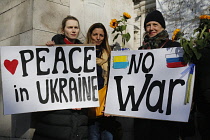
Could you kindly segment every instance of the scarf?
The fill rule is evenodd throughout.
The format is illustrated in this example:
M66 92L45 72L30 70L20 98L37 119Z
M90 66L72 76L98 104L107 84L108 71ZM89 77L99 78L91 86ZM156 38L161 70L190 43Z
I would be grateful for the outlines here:
M66 38L64 38L65 45L66 44L75 44L73 43Z
M163 44L161 47L162 42L167 42L169 40L169 36L166 30L163 30L163 31L159 33L155 36L153 37L149 37L147 34L144 39L143 44L139 49L154 49L164 47L162 46L166 44Z

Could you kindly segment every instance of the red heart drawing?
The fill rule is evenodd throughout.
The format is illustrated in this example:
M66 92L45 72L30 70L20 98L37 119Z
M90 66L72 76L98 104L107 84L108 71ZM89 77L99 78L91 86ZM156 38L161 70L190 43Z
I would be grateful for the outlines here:
M12 61L8 60L6 60L4 61L4 65L9 72L14 75L15 72L18 64L18 60L14 59Z

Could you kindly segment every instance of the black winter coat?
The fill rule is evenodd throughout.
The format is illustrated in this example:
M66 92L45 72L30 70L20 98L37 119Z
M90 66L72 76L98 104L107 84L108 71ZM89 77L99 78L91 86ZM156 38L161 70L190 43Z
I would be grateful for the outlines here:
M57 44L66 44L64 41L65 36L61 34L56 34L58 35L53 36L52 41L56 42L54 43ZM81 40L76 39L74 44L81 44L83 43L79 41Z
M37 124L33 139L34 140L88 140L88 120L87 113L85 109L79 110L75 110L68 109L64 110L61 110L45 112L47 113L42 117L40 122Z
M198 111L209 115L210 117L210 73L209 69L210 63L210 45L201 50L202 57L197 61L193 63L195 63L195 76L194 93L194 100L197 106Z
M173 42L172 40L168 39L166 42L164 41L159 44L159 47L165 48L174 47L181 47L180 43L178 42ZM141 47L139 47L138 50L141 50Z
M35 129L36 129L33 138L33 140L88 140L88 122L87 109L78 110L66 109L66 110L46 111L40 120ZM59 35L55 35L52 39L55 43L56 44L65 44L64 39L64 35L58 34ZM75 44L83 44L78 40L76 40Z
M159 47L163 46L161 47L163 48L176 47L181 47L180 43L178 42L173 42L173 41L169 39L169 41L168 39L166 43L165 41L159 44Z

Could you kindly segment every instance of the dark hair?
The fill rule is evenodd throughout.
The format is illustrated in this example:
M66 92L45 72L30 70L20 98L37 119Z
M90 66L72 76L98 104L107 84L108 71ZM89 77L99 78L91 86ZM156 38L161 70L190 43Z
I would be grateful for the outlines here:
M78 23L80 29L79 21L76 17L69 15L63 19L62 24L61 30L63 31L66 25L66 22L69 20L74 20L78 22Z
M91 35L94 29L99 28L103 29L104 33L104 40L103 40L101 45L99 45L103 47L102 48L106 50L109 55L111 51L111 49L108 42L108 36L105 26L101 23L96 23L92 25L91 25L87 33L86 40L86 42L87 44L91 44L91 39L92 41L91 36Z

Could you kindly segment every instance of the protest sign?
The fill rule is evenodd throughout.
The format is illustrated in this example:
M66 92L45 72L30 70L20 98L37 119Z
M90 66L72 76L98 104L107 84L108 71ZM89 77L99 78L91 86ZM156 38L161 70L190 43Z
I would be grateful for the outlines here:
M166 48L149 50L127 51L112 51L111 56L110 72L108 88L106 102L105 113L120 116L143 118L165 120L187 122L189 115L191 106L192 98L192 92L194 79L194 75L193 71L194 69L193 65L189 66L183 62L183 49L180 47L175 47L173 48Z
M96 60L95 46L81 45L75 45L73 46L56 46L52 47L42 46L9 46L1 47L1 66L2 86L4 109L4 114L13 114L31 112L75 108L94 107L99 106L97 85Z

